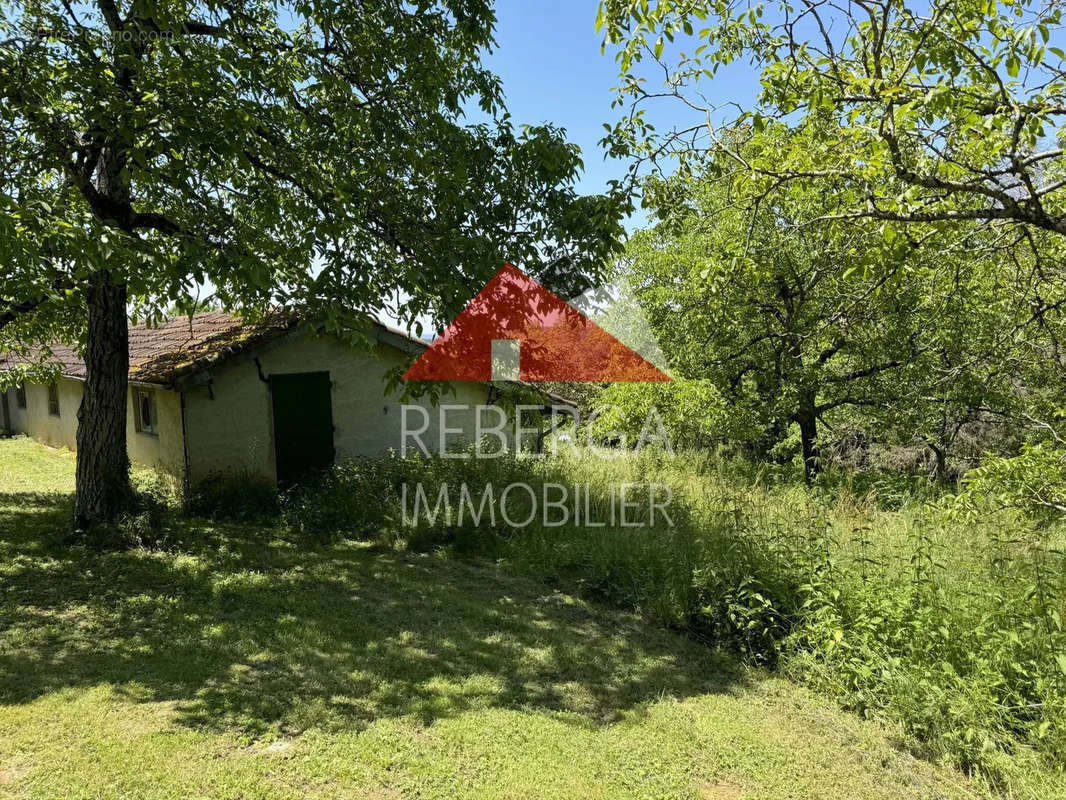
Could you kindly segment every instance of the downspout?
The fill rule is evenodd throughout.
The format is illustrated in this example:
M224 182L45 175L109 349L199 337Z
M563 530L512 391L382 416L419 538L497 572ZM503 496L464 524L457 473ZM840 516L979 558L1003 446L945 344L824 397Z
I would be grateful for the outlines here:
M253 360L257 370L259 380L269 385L271 382L269 376L265 375L260 361L258 357L255 357Z
M185 392L179 392L183 453L184 470L183 471L183 492L187 498L191 487L190 472L190 464L189 451L187 437L186 410L186 397Z

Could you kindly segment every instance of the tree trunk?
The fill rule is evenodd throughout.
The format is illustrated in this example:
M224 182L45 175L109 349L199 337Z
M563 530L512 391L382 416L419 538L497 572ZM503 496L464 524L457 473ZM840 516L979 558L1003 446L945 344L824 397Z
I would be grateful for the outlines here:
M817 440L817 418L813 408L805 408L798 413L796 417L800 430L805 480L809 486L820 470L820 455Z
M946 449L935 444L931 443L927 443L935 458L933 473L934 480L940 483L948 483L948 471L947 454Z
M77 529L84 530L96 523L112 521L122 511L130 497L129 468L126 437L128 354L127 290L125 285L113 283L110 271L101 271L90 276L87 289L88 323L85 354L86 374L81 405L78 412L75 523Z

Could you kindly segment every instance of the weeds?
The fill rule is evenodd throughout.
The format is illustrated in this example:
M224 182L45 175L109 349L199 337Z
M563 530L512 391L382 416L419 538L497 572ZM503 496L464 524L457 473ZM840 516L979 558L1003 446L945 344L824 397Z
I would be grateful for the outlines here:
M603 458L587 453L544 459L447 460L436 458L355 462L337 468L318 485L282 498L284 523L310 535L344 535L378 539L390 547L447 548L507 561L518 570L645 614L648 619L736 651L753 662L777 667L859 712L885 716L901 725L917 748L1004 782L1031 757L1066 763L1066 655L1064 562L1058 529L1003 528L1003 522L961 523L930 498L915 501L894 485L888 512L869 492L858 498L848 480L809 489L785 480L761 481L759 474L733 478L727 464L707 453L674 456L647 450L636 456ZM626 482L655 482L672 487L674 526L636 527L545 526L540 519L519 529L442 518L405 525L404 484L421 483L431 498L442 485L479 487L511 481L585 487L592 508L606 507L611 486Z
M273 483L257 476L240 473L217 473L199 483L186 494L183 504L185 513L214 520L260 521L276 517L279 511L278 495Z

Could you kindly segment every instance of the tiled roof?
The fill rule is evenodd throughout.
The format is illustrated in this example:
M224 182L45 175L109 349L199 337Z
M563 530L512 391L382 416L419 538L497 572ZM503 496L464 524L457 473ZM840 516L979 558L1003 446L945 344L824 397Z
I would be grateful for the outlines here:
M205 312L170 320L156 327L139 324L129 326L129 381L170 386L182 378L198 373L245 350L273 339L295 328L299 323L299 317L293 312L275 310L258 322L246 322L227 312ZM45 363L58 365L61 375L77 379L86 378L85 363L72 346L55 344L50 347L52 355ZM383 331L405 340L418 350L427 348L429 343L397 328L379 323L373 323L379 334ZM12 354L0 353L0 371L21 363L36 363L40 354L32 354L27 358ZM576 405L573 401L548 392L543 392L551 399L567 405Z
M129 329L129 379L140 382L169 385L181 377L200 371L236 353L280 335L295 327L298 322L296 315L283 311L273 311L258 322L246 322L226 312L206 312L170 320L154 328L143 324L131 325ZM52 345L48 363L58 365L62 375L80 380L86 377L85 363L72 346ZM28 362L23 358L10 354L0 354L0 371L8 366Z

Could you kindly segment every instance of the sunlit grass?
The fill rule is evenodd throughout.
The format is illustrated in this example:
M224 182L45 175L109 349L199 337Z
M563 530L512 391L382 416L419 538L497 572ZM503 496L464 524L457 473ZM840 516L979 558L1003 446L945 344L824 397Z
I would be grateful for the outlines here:
M169 519L168 548L99 552L66 544L73 460L70 456L19 438L0 445L0 796L74 798L532 797L887 798L972 797L983 793L957 773L932 767L895 746L890 732L846 715L788 683L747 668L699 643L655 627L637 615L603 608L503 570L430 555L411 555L342 539L329 542L272 528Z
M580 450L549 458L400 459L339 465L321 484L284 502L284 523L315 537L328 537L342 531L395 546L487 558L550 584L640 615L643 619L737 653L747 662L773 667L840 701L845 708L898 723L915 751L977 773L1010 792L1044 774L1051 783L1062 782L1066 743L1066 562L1061 546L1063 529L1036 528L1012 517L973 519L953 515L951 495L902 474L857 473L825 476L812 490L780 468L724 459L703 451L670 455L655 451ZM580 487L601 522L622 484L669 486L671 527L642 503L635 511L637 527L550 524L531 504L549 487ZM458 520L456 497L461 485L495 487L496 517L533 521L519 529ZM421 514L413 526L412 486L433 499L446 487L453 514ZM504 498L500 488L515 482L532 487Z

